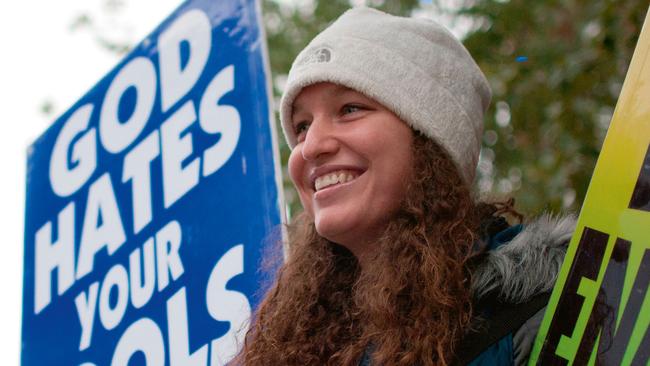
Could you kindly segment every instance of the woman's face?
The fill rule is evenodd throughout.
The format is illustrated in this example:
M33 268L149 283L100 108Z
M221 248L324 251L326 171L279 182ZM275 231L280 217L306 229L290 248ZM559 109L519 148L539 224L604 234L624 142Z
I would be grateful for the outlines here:
M388 221L396 212L405 193L406 184L412 172L413 160L412 146L413 136L411 128L385 107L360 93L340 85L329 83L320 83L304 88L296 99L293 106L292 124L298 141L290 156L289 163L290 176L298 192L305 211L313 217L317 232L329 240L345 246L359 258L365 254L370 244L380 235Z

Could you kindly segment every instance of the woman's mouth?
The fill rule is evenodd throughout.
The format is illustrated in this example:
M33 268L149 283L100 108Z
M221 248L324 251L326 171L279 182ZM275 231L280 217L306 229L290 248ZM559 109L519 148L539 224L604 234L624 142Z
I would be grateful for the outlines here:
M314 182L314 190L317 192L323 189L334 185L347 183L355 179L359 176L359 173L354 171L348 170L340 170L338 171L334 171L323 175L316 178Z

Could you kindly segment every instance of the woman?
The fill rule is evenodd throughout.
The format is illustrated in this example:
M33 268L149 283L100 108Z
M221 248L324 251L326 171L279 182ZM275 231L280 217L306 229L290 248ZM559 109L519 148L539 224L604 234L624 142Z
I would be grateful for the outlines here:
M430 21L397 17L367 8L356 8L345 13L302 51L292 66L281 104L281 122L291 150L289 173L305 210L292 224L288 258L259 308L237 363L249 365L396 365L496 364L526 361L546 297L536 296L551 289L572 229L570 219L552 223L548 218L531 225L511 227L499 216L508 206L475 203L470 189L476 170L485 112L490 100L489 84L467 51L447 30ZM497 317L518 318L513 328L499 324ZM501 312L516 303L515 311Z

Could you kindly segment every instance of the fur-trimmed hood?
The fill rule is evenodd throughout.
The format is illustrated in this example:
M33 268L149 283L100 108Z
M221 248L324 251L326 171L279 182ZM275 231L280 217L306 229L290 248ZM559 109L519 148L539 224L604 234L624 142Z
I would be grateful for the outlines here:
M577 218L573 215L558 217L546 214L524 225L523 230L510 241L489 252L474 272L472 279L472 290L476 297L480 298L489 293L496 293L503 300L513 303L525 302L537 294L550 291L554 285L565 255L567 247L575 228Z

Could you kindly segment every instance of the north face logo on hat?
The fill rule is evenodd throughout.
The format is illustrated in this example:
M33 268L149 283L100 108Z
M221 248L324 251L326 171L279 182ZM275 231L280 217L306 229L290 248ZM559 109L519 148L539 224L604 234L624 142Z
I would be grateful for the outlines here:
M314 63L322 63L329 62L332 58L332 52L330 48L324 47L320 47L306 55L303 59L298 62L298 66L301 66Z

